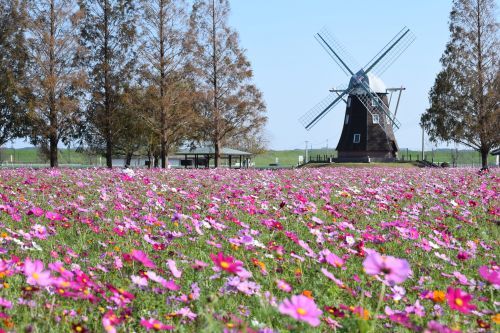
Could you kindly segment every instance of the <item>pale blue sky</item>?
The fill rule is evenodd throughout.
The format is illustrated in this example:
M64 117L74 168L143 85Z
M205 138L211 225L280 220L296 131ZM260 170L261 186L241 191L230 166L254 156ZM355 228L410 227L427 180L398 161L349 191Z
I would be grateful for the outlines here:
M388 87L398 87L403 85L408 89L403 93L398 114L402 127L395 133L400 148L420 148L421 141L420 116L428 106L428 93L440 68L439 59L449 38L448 23L451 0L422 0L418 1L392 0L301 0L231 0L232 11L229 24L240 33L240 42L252 64L255 84L262 90L267 107L269 119L266 130L270 149L284 149L303 148L307 139L316 148L327 146L335 148L341 132L345 105L340 104L309 131L305 130L297 119L324 98L332 87L348 83L349 78L343 73L312 36L324 26L329 29L353 56L360 66L364 66L403 26L409 26L417 39L381 77ZM29 145L19 140L13 146L21 147ZM430 150L431 146L426 140L426 146Z
M428 93L441 66L439 61L449 37L448 24L451 1L445 0L396 1L392 0L365 1L359 0L344 1L322 0L233 0L230 23L239 32L241 46L245 48L254 71L256 85L263 91L268 110L267 132L270 142L269 148L276 149L303 148L307 139L316 148L325 146L327 138L329 147L335 147L340 136L345 109L342 102L309 131L306 131L298 121L299 117L328 95L328 89L341 84L347 84L349 79L314 39L314 34L324 27L329 29L363 67L403 26L408 26L416 37L415 41L381 77L388 87L397 87L404 85L407 89L402 96L398 117L403 126L395 134L401 148L420 148L421 142L420 116L428 106ZM431 145L426 141L426 146L430 149Z

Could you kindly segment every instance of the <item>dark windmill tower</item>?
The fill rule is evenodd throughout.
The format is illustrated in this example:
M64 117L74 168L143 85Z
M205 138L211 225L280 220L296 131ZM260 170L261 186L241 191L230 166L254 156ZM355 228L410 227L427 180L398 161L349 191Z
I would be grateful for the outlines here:
M339 162L392 161L396 159L398 150L394 130L399 128L400 124L396 117L402 91L406 88L387 88L379 77L406 49L415 39L414 35L405 27L364 67L354 73L348 63L349 55L337 41L325 30L315 35L317 40L346 74L351 76L348 86L342 89L332 89L329 96L299 119L308 131L335 106L341 101L345 102L346 108L342 133L337 148ZM394 111L391 111L391 103L394 92L397 99Z

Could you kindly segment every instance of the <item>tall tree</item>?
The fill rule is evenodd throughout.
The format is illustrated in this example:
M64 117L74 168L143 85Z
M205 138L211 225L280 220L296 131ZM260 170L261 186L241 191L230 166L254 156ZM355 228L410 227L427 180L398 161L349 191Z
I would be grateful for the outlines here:
M264 114L266 109L261 93L251 81L253 75L250 64L239 45L238 34L228 26L228 17L230 9L228 0L196 0L193 6L190 21L190 33L193 52L191 63L197 78L197 85L199 89L199 98L197 107L202 120L200 131L206 139L213 144L215 152L215 167L220 165L220 150L226 139L234 135L244 135L258 128L262 128L267 119Z
M79 12L74 0L35 0L30 3L29 11L30 17L28 27L28 47L30 59L29 70L29 83L33 97L32 110L29 115L29 119L31 127L30 138L33 144L48 147L49 158L51 167L58 167L58 145L59 141L67 143L73 138L76 132L75 127L81 123L79 94L82 90L85 81L84 72L79 69L75 62L78 45L78 28Z
M24 39L27 12L26 14L27 3L23 0L0 0L0 147L15 137L23 136L25 132L24 120L26 108L25 72L27 60L26 44Z
M498 36L498 26L495 0L454 0L450 17L450 26L451 38L441 59L443 70L438 74L434 85L429 94L430 108L421 116L421 123L429 135L431 141L451 141L465 145L479 151L482 157L482 167L487 169L487 158L490 151L500 146L500 114L499 105L500 83L500 70L498 58L499 43Z
M143 0L143 34L141 51L142 59L142 77L147 84L149 95L153 104L148 113L144 114L145 119L153 133L158 136L160 144L160 153L161 167L165 168L167 163L169 150L180 143L185 138L189 120L193 115L192 109L186 101L190 91L190 85L184 74L186 69L187 54L188 50L185 43L188 24L188 18L186 12L186 3L182 0Z
M80 7L84 14L83 23L81 27L81 43L86 51L82 58L88 73L91 88L87 114L89 126L86 131L86 139L92 148L105 153L107 167L112 168L113 147L115 139L127 129L120 124L121 115L120 97L126 87L131 84L135 69L136 31L137 12L134 5L135 1L129 0L79 0Z

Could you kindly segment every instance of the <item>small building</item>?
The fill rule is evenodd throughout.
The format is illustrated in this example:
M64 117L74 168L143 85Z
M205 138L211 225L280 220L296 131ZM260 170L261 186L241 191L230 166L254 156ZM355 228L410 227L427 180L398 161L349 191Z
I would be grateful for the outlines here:
M211 164L210 162L215 159L215 151L214 147L202 147L198 148L190 148L181 150L175 153L176 156L183 156L184 158L180 160L180 165L186 168L209 168ZM225 147L220 148L221 167L238 168L247 168L249 167L252 154L247 152Z

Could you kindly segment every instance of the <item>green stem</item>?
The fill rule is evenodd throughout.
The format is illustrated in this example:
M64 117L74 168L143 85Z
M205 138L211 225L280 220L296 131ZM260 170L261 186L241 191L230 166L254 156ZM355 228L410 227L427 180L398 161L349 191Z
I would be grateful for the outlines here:
M372 326L372 331L375 332L375 328L377 320L378 313L382 304L385 295L385 291L386 285L382 283L382 287L380 292L378 301L376 309L374 313L374 316Z

